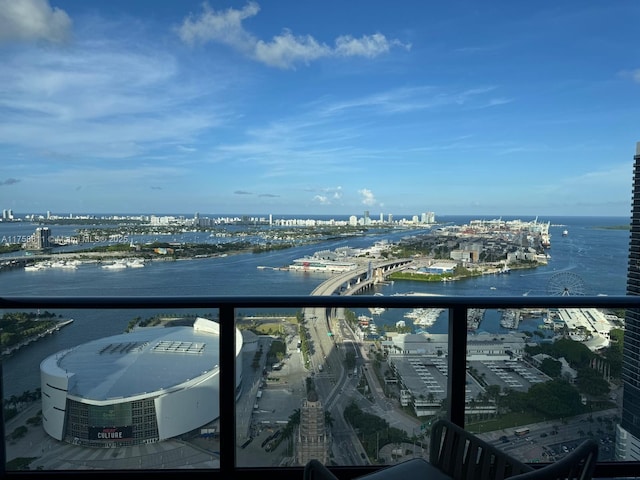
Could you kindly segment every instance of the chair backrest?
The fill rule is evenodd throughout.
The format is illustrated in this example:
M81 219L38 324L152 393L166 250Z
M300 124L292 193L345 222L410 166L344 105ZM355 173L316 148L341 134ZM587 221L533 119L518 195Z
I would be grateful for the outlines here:
M579 480L589 480L592 478L594 469L598 458L598 446L596 442L590 438L584 441L568 454L556 462L546 465L533 471L512 477L510 480L539 480L556 479Z
M477 479L490 480L499 480L526 472L532 472L533 468L511 457L501 450L447 420L441 419L432 424L429 462L452 478L463 480L473 480Z
M432 425L429 462L451 478L463 480L501 480L507 478L511 480L532 480L561 478L568 479L587 480L591 478L597 458L598 445L592 440L586 440L573 451L560 460L537 469L525 464L460 427L446 420L440 419Z

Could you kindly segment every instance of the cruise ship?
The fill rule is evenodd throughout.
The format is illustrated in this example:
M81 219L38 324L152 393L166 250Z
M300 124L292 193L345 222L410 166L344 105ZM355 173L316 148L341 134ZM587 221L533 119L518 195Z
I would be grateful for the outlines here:
M540 233L541 237L541 245L546 249L550 248L551 246L550 236L549 231L550 222L546 223L539 224L542 226Z
M289 267L289 270L297 271L341 273L356 269L357 265L351 262L335 261L322 259L315 257L304 257L299 259L295 259Z

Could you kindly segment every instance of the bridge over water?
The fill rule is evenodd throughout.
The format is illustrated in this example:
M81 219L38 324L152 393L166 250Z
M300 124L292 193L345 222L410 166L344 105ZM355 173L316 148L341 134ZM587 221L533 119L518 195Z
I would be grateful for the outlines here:
M354 270L333 276L324 282L312 291L311 295L331 295L335 294L344 295L354 295L371 288L377 283L382 282L389 274L402 269L413 260L409 258L386 261L364 267L360 267Z

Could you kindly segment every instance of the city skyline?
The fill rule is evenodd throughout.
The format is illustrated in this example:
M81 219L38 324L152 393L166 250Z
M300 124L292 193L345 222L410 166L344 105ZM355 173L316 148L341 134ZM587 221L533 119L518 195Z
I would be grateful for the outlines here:
M18 10L13 2L0 0L0 154L5 160L0 168L0 197L5 207L21 213L58 212L129 213L242 212L323 215L379 214L414 215L433 210L437 215L520 216L629 216L633 174L632 153L638 140L634 115L640 106L640 59L634 34L640 6L631 0L603 5L572 1L557 5L518 5L502 1L481 8L466 0L438 6L414 1L398 6L376 2L270 3L260 2L154 2L153 11L143 2L74 2L66 0L24 0Z

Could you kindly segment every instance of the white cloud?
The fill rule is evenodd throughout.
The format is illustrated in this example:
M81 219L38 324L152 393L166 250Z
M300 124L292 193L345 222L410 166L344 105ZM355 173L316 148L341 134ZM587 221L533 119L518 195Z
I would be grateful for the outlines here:
M368 206L372 206L376 205L377 202L374 195L372 191L368 189L360 189L362 190L358 190L358 193L362 196L361 203Z
M395 39L390 40L380 33L355 38L349 35L340 36L335 41L335 49L308 35L295 35L285 28L281 34L268 41L257 38L245 30L242 24L243 20L257 15L261 9L257 3L249 2L244 8L237 10L232 8L222 11L215 11L207 3L203 4L203 9L200 15L190 14L176 30L180 38L189 45L217 42L228 46L266 65L283 69L294 68L298 63L308 64L314 60L327 57L356 57L373 58L389 52L393 47L402 47L408 50L412 47Z
M196 152L197 150L197 148L185 146L183 145L177 145L177 149L180 151L190 153Z
M329 187L321 189L322 193L317 194L313 197L312 202L324 205L331 205L339 202L342 198L343 194L342 187L338 186L339 187Z
M426 86L402 87L361 97L355 97L346 101L336 102L320 106L320 115L334 116L340 114L345 115L351 111L366 110L390 114L400 114L423 110L429 110L454 107L459 108L482 108L496 106L510 102L512 99L502 98L485 98L498 87L490 86L473 88L459 91L447 86Z
M42 40L57 43L67 40L71 32L72 21L65 11L58 8L52 8L47 0L0 0L0 42L15 41L33 41Z
M497 106L506 104L511 103L514 99L501 97L502 98L494 98L490 99L486 105L488 107Z
M231 8L221 12L214 11L207 3L203 3L203 12L198 16L191 13L177 30L179 36L187 44L204 43L214 41L229 45L243 51L251 50L256 42L255 38L243 29L242 21L256 15L260 9L257 3L249 2L243 9L239 10Z
M38 153L40 157L59 158L125 158L135 155L146 155L170 145L176 147L192 143L203 130L219 123L213 110L202 101L203 97L216 95L210 84L182 77L173 55L146 49L140 45L133 51L128 44L120 44L115 40L100 42L79 42L66 49L35 49L27 50L5 60L0 72L0 143Z
M640 68L632 70L622 70L618 72L618 76L625 79L632 79L630 80L636 83L640 83Z
M349 57L354 56L360 56L368 58L373 58L382 54L389 52L392 46L400 46L410 51L411 44L404 44L397 40L393 40L389 41L384 35L377 33L373 35L365 35L358 39L352 37L347 35L336 38L336 45L335 54L339 56Z
M256 43L255 50L255 58L259 61L268 65L286 69L297 63L301 62L307 64L313 60L331 55L331 50L328 46L319 44L314 38L308 35L295 37L289 31L285 31L282 35L276 36L271 42L267 43L261 40Z

